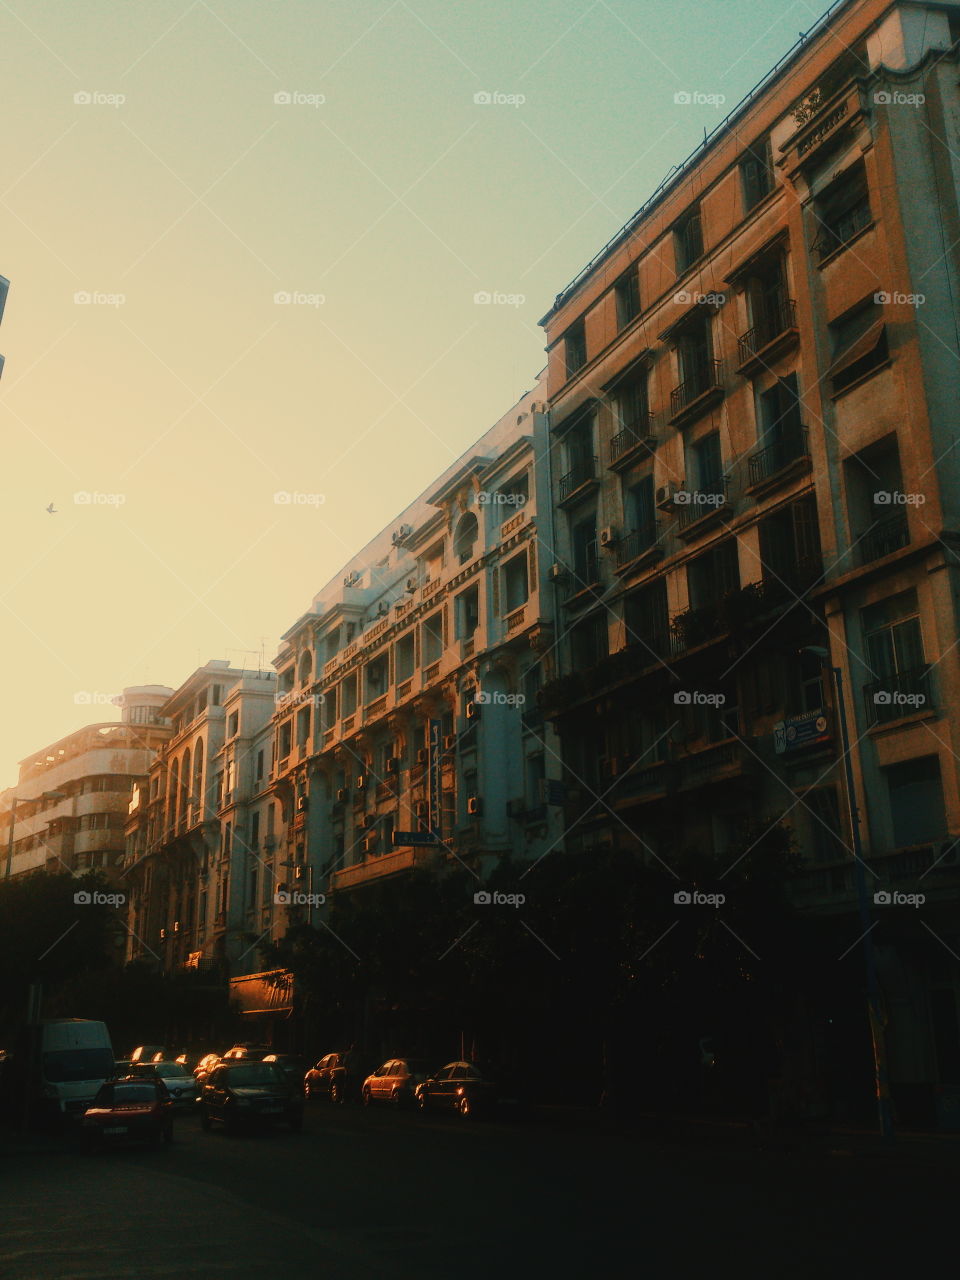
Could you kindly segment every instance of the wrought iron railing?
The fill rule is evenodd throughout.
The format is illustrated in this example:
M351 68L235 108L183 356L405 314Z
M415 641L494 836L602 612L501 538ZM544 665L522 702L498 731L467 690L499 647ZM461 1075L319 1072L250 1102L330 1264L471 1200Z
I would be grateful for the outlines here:
M740 365L745 364L767 345L782 334L796 327L796 303L794 299L782 298L768 305L758 323L738 338L738 355Z
M807 427L798 424L779 428L776 432L770 444L752 454L749 459L749 482L751 486L761 483L797 460L809 456L809 433Z
M700 396L711 390L722 388L722 361L712 359L702 361L671 393L671 412L674 417L681 413Z

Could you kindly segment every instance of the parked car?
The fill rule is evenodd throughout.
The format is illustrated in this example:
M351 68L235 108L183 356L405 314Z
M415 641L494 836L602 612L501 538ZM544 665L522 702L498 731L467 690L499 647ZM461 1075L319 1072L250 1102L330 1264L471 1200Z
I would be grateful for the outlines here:
M475 1064L463 1060L447 1064L416 1087L416 1099L420 1111L424 1113L434 1109L455 1111L465 1118L491 1113L496 1107L499 1095L498 1087L492 1077Z
M223 1055L223 1061L230 1061L239 1060L256 1061L261 1060L268 1055L274 1053L273 1047L253 1044L240 1044L233 1047Z
M83 1141L89 1150L96 1150L107 1144L146 1141L156 1144L173 1141L172 1102L162 1079L136 1076L107 1082L101 1086L91 1106L86 1109L81 1122Z
M130 1063L149 1062L155 1060L162 1060L166 1055L166 1050L164 1046L160 1045L142 1045L134 1049L130 1055Z
M361 1099L366 1106L378 1101L387 1101L398 1107L413 1102L417 1085L425 1081L429 1072L427 1062L421 1059L405 1058L394 1058L386 1062L364 1080L361 1090Z
M375 1061L365 1058L352 1049L344 1052L329 1053L322 1058L306 1073L304 1085L306 1097L326 1097L332 1102L340 1104L360 1099L363 1081L376 1065Z
M287 1122L295 1132L301 1130L303 1117L303 1090L293 1089L278 1065L259 1061L224 1061L216 1066L202 1089L199 1103L202 1127L209 1131L214 1121L220 1121L229 1129L235 1130L243 1124L259 1121L270 1122Z
M221 1060L221 1055L217 1053L210 1053L201 1057L193 1073L198 1083L202 1085L207 1079L210 1073Z
M271 1063L279 1067L287 1079L290 1085L301 1092L305 1089L304 1080L308 1065L307 1060L299 1055L280 1053L270 1053L261 1060L266 1063Z
M132 1064L128 1073L135 1078L153 1078L162 1080L167 1089L175 1108L192 1109L200 1094L200 1086L194 1076L185 1066L175 1061L155 1062Z

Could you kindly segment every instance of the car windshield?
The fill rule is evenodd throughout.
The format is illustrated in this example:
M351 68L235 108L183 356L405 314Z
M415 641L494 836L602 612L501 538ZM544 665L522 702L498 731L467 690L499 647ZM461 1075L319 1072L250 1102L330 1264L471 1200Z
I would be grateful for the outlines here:
M270 1086L282 1082L282 1077L278 1069L271 1064L258 1063L234 1067L227 1072L227 1082L230 1087Z
M113 1075L115 1068L112 1051L104 1048L90 1048L52 1051L43 1054L43 1073L46 1080L52 1083L65 1083L108 1078Z

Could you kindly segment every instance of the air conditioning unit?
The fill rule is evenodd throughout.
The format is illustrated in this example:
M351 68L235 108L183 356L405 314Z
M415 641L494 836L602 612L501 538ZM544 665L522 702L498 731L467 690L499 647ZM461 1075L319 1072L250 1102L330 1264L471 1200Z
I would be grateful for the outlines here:
M308 798L303 795L297 797L297 811L300 812L307 810L308 806Z
M399 761L396 756L389 756L385 762L385 768L387 773L398 773Z
M608 526L601 529L599 535L599 544L603 547L609 547L614 545L617 540L615 532L612 527Z
M302 880L305 875L305 865L297 863L294 868L294 880Z
M658 487L656 491L655 504L659 509L666 510L672 509L675 504L675 500L676 486L669 482Z
M479 816L482 812L482 799L477 796L470 796L467 800L467 814L474 816Z
M336 795L336 803L343 803L347 801L349 797L349 792L348 788L338 788Z
M406 580L406 592L413 594L417 589L418 584L416 578L412 577Z
M476 721L480 719L481 715L481 708L480 704L472 700L466 705L465 714L467 721Z
M560 563L555 563L550 566L548 577L553 582L558 582L564 580L567 575L566 571Z
M419 748L417 752L417 764L426 764L429 759L429 750L426 748Z
M398 529L393 532L391 539L393 545L397 546L403 543L412 531L411 526L403 523Z
M357 791L362 791L366 789L367 783L367 777L365 774L361 774L356 777L355 786Z
M443 743L445 751L451 751L455 750L457 742L457 734L447 734L444 738Z

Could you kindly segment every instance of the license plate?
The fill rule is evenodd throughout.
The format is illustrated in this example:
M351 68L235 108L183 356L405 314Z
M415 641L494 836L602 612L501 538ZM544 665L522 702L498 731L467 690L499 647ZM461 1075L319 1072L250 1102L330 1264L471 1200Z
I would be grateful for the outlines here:
M282 1112L283 1108L279 1105L267 1105L262 1108L262 1113L267 1114L278 1114Z
M125 1126L118 1127L105 1127L103 1131L104 1135L115 1135L126 1134L129 1129Z

